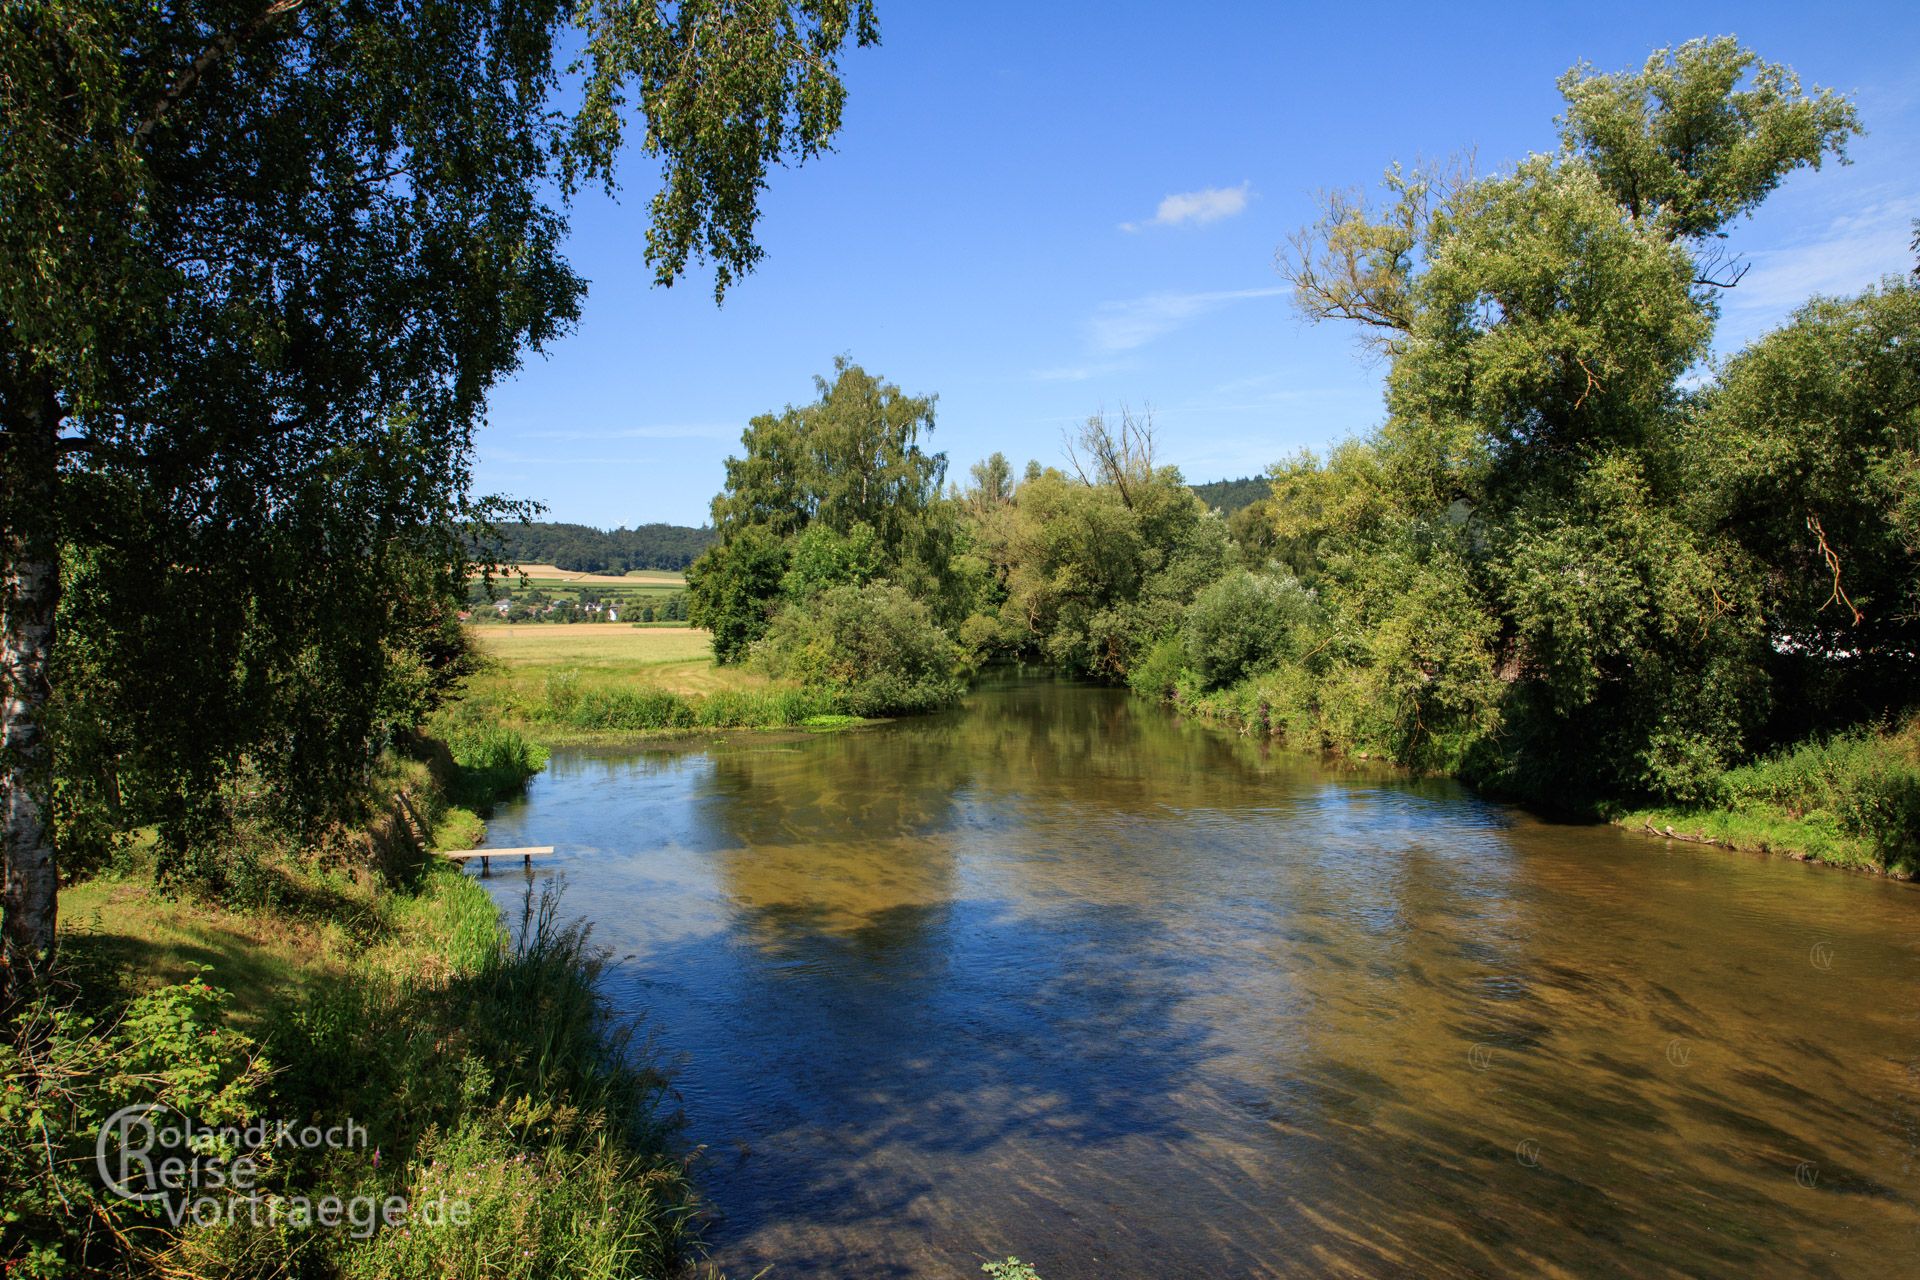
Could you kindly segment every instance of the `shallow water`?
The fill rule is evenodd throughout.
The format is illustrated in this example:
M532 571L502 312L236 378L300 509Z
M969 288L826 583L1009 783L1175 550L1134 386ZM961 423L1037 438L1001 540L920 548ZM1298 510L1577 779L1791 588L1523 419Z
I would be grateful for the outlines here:
M1050 1280L1121 1276L1910 1276L1920 1273L1920 887L1538 820L1445 785L1338 771L1177 719L1114 690L1027 682L987 689L952 714L800 740L739 739L668 752L565 752L489 825L494 845L557 844L567 912L588 917L616 958L606 988L678 1065L677 1085L713 1209L715 1260L736 1276L977 1277L981 1260L1017 1253ZM524 883L518 870L490 882L515 906Z

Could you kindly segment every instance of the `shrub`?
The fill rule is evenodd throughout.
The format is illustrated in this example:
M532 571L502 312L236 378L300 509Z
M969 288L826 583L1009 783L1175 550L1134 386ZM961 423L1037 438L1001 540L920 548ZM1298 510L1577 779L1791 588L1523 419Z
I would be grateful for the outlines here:
M1186 612L1182 632L1185 660L1205 688L1226 686L1298 652L1297 635L1319 615L1315 594L1287 575L1259 574L1241 570L1226 576L1201 591Z
M962 687L955 674L960 653L948 634L934 622L927 608L890 584L832 587L805 605L789 605L777 615L766 637L754 649L756 659L769 674L835 693L845 712L867 716L930 711L957 701Z
M1798 745L1720 775L1718 790L1722 804L1733 809L1769 806L1790 819L1829 817L1843 834L1867 841L1885 867L1912 867L1920 850L1920 721L1895 734L1859 730Z
M529 740L515 728L496 723L468 726L449 736L447 744L456 767L449 790L449 799L456 805L483 813L498 801L515 795L547 764L547 749Z
M1128 683L1133 692L1163 701L1172 697L1185 669L1185 648L1180 637L1166 637L1154 645L1143 658L1136 662L1128 673Z
M103 1186L95 1170L95 1137L110 1115L124 1107L158 1102L209 1126L245 1123L267 1079L268 1067L253 1040L223 1025L227 995L197 978L135 997L111 1017L92 1015L71 993L61 1000L46 992L12 1013L0 1045L0 1249L8 1276L43 1277L111 1273L126 1247L148 1249L164 1245L167 1237L160 1205L118 1198Z

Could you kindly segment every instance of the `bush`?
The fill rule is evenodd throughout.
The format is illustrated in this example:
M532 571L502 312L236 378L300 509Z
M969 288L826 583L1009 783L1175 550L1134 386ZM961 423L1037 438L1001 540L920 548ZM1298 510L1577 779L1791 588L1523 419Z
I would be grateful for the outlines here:
M568 682L566 699L557 706L551 700L536 713L541 722L589 732L637 733L704 728L747 728L796 726L816 716L843 714L845 701L831 689L775 688L760 690L723 690L704 697L688 697L664 689L626 684L586 685Z
M1232 573L1202 590L1187 610L1181 632L1187 664L1205 688L1220 688L1296 654L1298 633L1314 621L1320 612L1314 593L1289 576L1241 571Z
M1178 636L1163 639L1153 646L1144 657L1135 663L1128 673L1128 686L1136 693L1159 700L1172 698L1185 670L1185 647Z
M498 723L466 727L448 736L447 744L456 767L449 790L449 799L456 805L484 813L497 801L517 795L531 778L545 767L549 755L545 748L529 740L516 729Z
M927 608L890 584L832 587L805 605L789 605L777 615L766 637L754 649L755 658L769 674L835 693L845 713L868 716L931 711L955 702L963 689L955 674L960 652L946 632L936 624Z
M1912 866L1920 849L1920 721L1899 733L1889 734L1858 730L1821 741L1806 742L1721 775L1718 789L1723 805L1733 808L1771 807L1792 820L1830 816L1842 833L1868 842L1884 866Z
M48 1277L113 1272L126 1247L149 1249L165 1245L167 1237L160 1205L118 1198L103 1186L95 1168L95 1137L108 1117L123 1107L157 1102L211 1127L248 1121L270 1070L255 1041L223 1025L227 995L197 978L135 997L112 1016L94 1016L71 991L62 999L45 992L13 1012L0 1045L0 1247L7 1276Z

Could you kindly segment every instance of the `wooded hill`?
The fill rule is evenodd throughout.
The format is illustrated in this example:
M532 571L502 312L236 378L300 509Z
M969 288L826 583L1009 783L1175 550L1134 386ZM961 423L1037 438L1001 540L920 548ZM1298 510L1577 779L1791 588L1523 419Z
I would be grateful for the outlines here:
M530 522L522 524L500 524L493 549L507 563L550 564L570 572L623 573L638 569L685 570L715 538L712 529L657 523L608 531L581 524L548 522Z
M1224 515L1230 516L1256 502L1270 497L1272 493L1271 481L1263 475L1191 485L1192 490L1209 508L1218 510Z

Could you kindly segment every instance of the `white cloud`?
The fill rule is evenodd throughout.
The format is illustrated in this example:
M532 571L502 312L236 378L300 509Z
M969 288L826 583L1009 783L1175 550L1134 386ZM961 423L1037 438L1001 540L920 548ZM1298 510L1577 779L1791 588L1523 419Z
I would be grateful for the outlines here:
M1912 207L1883 203L1833 220L1819 237L1793 246L1750 253L1751 271L1731 293L1728 302L1739 309L1791 310L1815 294L1844 295L1856 293L1888 274L1902 274L1911 269Z
M1250 198L1250 183L1244 182L1236 187L1209 188L1191 192L1170 194L1161 200L1153 218L1145 222L1128 222L1120 224L1123 231L1134 232L1149 226L1203 225L1239 214L1246 208Z
M1163 293L1104 304L1089 322L1089 333L1092 344L1103 352L1118 352L1138 348L1203 316L1239 301L1275 296L1289 292L1284 286L1252 289L1186 293Z

